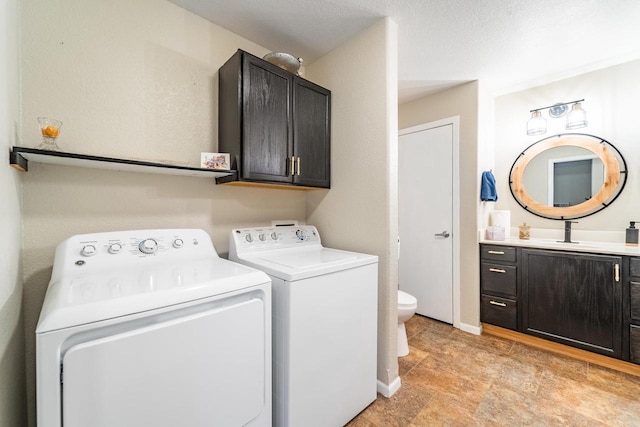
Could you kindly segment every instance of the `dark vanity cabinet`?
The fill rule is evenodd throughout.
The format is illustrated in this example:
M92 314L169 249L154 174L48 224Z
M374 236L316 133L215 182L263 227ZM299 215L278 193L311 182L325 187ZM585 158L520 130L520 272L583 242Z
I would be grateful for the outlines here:
M235 182L248 182L297 186L330 188L330 91L239 49L219 70L219 152L230 153L232 168L238 171L237 175L218 179L218 183Z
M621 277L622 257L529 249L521 249L522 286L522 331L532 335L602 354L618 358L622 358L622 284Z
M518 304L517 279L517 255L516 248L504 246L481 245L481 321L514 330L518 330L518 323L517 308Z
M640 363L640 257L606 255L488 244L480 244L481 282L481 322L490 324L612 357Z

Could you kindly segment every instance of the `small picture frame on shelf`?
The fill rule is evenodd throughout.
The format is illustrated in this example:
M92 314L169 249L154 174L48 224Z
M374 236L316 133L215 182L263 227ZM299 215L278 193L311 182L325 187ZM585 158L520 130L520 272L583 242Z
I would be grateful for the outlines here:
M201 168L207 169L220 170L230 170L230 157L229 153L213 153L201 152Z

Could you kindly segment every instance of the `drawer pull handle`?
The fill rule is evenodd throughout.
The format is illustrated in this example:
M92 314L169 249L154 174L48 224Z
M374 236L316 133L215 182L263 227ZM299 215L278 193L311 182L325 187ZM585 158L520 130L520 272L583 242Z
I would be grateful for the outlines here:
M505 254L504 251L499 251L489 250L488 253L491 254L503 255Z
M506 270L503 269L489 268L489 271L499 273L506 273Z
M615 276L615 281L618 282L620 281L620 268L619 264L616 263L614 266Z
M508 304L499 302L495 301L491 301L493 300L489 301L490 304L495 305L502 307L506 307L507 305Z

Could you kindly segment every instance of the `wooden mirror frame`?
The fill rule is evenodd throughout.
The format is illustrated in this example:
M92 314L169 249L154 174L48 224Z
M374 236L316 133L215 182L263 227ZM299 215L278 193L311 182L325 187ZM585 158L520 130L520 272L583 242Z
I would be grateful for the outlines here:
M621 154L614 146L604 139L592 135L571 133L557 135L540 140L525 149L518 157L512 166L509 177L509 184L511 192L516 201L526 210L533 214L544 218L562 220L582 218L593 214L605 208L613 202L622 191L626 183L628 173L625 160ZM604 166L605 175L603 186L591 199L576 205L565 207L556 207L545 205L533 199L526 191L524 187L524 171L531 160L539 154L549 149L563 146L574 146L583 148L590 151L600 158Z

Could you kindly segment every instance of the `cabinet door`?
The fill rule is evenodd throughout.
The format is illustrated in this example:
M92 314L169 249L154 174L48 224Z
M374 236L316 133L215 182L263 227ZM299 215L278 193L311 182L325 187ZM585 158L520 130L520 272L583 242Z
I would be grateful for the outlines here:
M299 185L330 188L330 91L300 78L294 78L294 112L293 116L294 130L294 156L298 162L293 182Z
M565 344L614 357L622 357L622 296L620 273L621 257L593 255L524 249L522 252L523 328L525 332Z
M242 88L243 116L242 124L243 140L242 169L241 173L242 179L263 181L286 182L292 182L290 163L290 159L292 155L292 133L290 128L292 75L289 73L250 55L244 55L243 66L243 84Z

